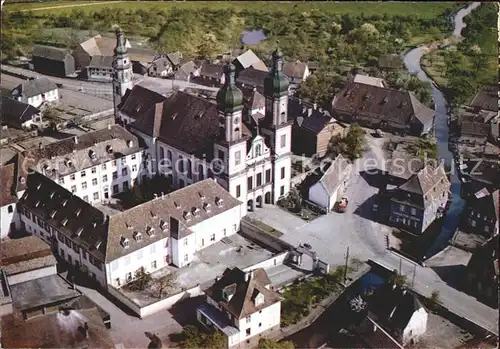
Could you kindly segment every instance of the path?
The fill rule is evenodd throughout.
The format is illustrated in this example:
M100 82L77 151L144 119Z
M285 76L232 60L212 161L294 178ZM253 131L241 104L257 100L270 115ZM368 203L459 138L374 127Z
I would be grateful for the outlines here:
M37 11L53 9L68 8L97 5L102 4L119 3L124 1L120 0L117 0L115 1L110 1L94 2L83 4L64 5L56 6L43 7L30 9L21 10L21 12L26 12Z

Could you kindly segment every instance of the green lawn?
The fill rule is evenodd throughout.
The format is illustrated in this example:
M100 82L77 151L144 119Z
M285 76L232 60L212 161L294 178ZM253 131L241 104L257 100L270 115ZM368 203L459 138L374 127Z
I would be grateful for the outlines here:
M444 50L437 50L423 56L422 61L422 65L425 69L427 73L439 86L443 87L447 87L447 80L445 76L446 68L444 62Z
M457 6L452 2L433 2L429 3L423 2L410 3L366 2L300 2L268 1L240 1L236 2L230 1L205 2L187 1L177 2L165 1L122 1L101 3L97 0L95 1L52 1L40 3L16 4L5 4L3 8L13 11L42 9L35 12L43 14L54 14L71 11L76 8L90 12L99 11L106 7L136 10L141 9L147 10L155 8L161 9L202 7L215 8L234 8L243 10L274 11L278 9L284 12L301 12L315 10L338 14L345 14L358 15L362 13L367 15L380 14L406 16L410 15L422 18L435 18L448 9ZM58 9L53 7L62 6Z

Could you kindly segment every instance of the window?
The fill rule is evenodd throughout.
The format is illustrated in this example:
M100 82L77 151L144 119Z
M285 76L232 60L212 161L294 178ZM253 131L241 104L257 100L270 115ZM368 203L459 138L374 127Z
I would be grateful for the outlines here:
M400 210L401 212L405 212L405 206L401 204L400 206Z
M198 174L199 180L205 179L204 178L204 168L202 164L199 164L198 167Z
M241 195L241 187L242 186L238 185L236 187L236 198L239 198Z
M96 167L94 167L91 169L91 173L94 174L96 173Z
M135 160L136 158L136 154L132 154L131 157L132 160Z
M240 152L239 150L235 152L235 166L237 166L241 164L241 150Z
M251 323L251 316L247 316L249 317L246 317L246 322L247 324Z
M71 192L74 193L77 191L76 185L72 185L71 188Z
M122 176L127 176L128 173L127 168L123 168L121 172L122 172Z
M257 326L262 327L262 323L258 323L260 324Z
M169 150L167 150L167 156L168 160L172 161L172 152Z
M74 243L73 244L73 250L77 253L79 253L80 249L79 246Z
M286 135L281 135L280 138L280 147L283 148L286 146Z
M133 165L132 168L132 172L136 172L137 170L137 165Z
M255 150L255 155L256 157L261 155L261 145L259 144L257 144Z
M126 164L126 157L122 157L121 160L121 164L124 165Z
M87 252L84 250L82 250L82 255L83 259L87 259Z
M151 262L151 269L156 269L157 268L157 264L156 260L155 260Z
M129 183L130 182L126 181L124 182L123 183L123 190L126 191L129 189Z
M187 262L188 260L188 254L185 254L184 257L184 262Z
M86 196L83 196L83 200L87 202L89 201L88 195L84 195Z
M126 277L127 281L131 281L132 279L132 274L133 273L129 272L126 274Z
M475 220L471 220L471 225L472 227L476 227L476 221Z
M233 224L233 232L236 232L237 230L237 224Z
M224 154L225 155L223 151L222 150L218 150L218 157L223 163L224 161L224 156L225 158Z
M211 234L210 239L210 241L215 241L215 234Z
M117 194L119 191L119 185L117 184L115 185L113 185L112 190L113 194Z
M92 185L95 186L98 184L97 178L93 178L92 181Z
M81 175L82 178L86 176L86 171L83 171L82 170Z
M281 179L284 179L285 177L285 167L282 167L281 170Z
M285 194L285 186L281 186L280 189L280 196L286 195Z
M112 173L112 177L113 179L117 179L118 176L117 171L115 171Z
M87 182L82 182L82 189L87 189Z
M179 188L183 188L184 186L184 181L181 179L179 179Z
M96 191L93 195L93 199L96 200L100 199L99 198L99 193L97 192Z
M184 240L184 246L188 246L188 238L187 238L185 239Z
M265 175L265 179L266 183L270 183L271 181L271 169L267 169L269 170L266 170Z
M70 177L71 180L75 180L75 174L71 174Z
M103 175L102 180L104 183L108 181L108 179L107 175Z
M58 183L60 184L64 184L64 179L65 178L61 177L58 179Z
M121 286L120 280L121 279L117 278L115 279L115 283L117 287Z
M107 168L106 164L102 164L101 168L102 166L102 170L106 170Z
M258 173L257 175L256 182L257 182L256 185L258 187L262 185L262 173Z
M60 255L63 259L65 255L65 254L63 249L61 247L60 251Z
M246 331L246 336L250 336L251 334L251 328L247 328Z
M411 215L415 215L414 216L417 214L417 210L415 208L411 208Z
M10 205L8 207L8 213L12 213L13 211L13 207L14 206Z
M248 190L252 190L253 186L253 179L250 175L247 179L247 186Z
M113 160L112 162L112 166L116 167L116 163L117 165L116 160Z

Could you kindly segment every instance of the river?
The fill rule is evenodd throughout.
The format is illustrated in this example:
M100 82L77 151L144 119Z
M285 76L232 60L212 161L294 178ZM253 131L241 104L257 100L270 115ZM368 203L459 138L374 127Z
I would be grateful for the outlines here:
M435 105L436 116L435 121L435 136L437 140L439 157L447 165L451 166L452 169L450 179L452 185L451 190L451 204L444 219L443 225L440 233L426 255L427 259L428 258L438 252L446 246L456 230L458 224L459 216L465 205L460 195L461 189L461 183L457 175L453 159L453 156L448 147L449 136L448 117L448 104L442 92L437 87L434 82L423 70L420 64L421 58L428 48L424 45L413 49L406 53L404 57L404 64L406 68L410 73L415 74L423 81L427 81L431 82L432 88L432 94ZM461 35L462 30L466 25L463 18L481 3L475 2L467 7L457 12L454 17L454 28L453 35L463 39Z

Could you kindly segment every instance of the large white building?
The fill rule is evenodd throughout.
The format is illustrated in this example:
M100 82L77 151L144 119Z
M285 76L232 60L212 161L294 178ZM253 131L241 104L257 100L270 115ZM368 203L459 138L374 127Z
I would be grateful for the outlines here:
M245 273L236 267L225 271L221 278L218 278L212 286L205 290L206 296L206 303L197 308L197 320L208 328L219 331L225 335L228 348L255 347L260 337L280 328L282 297L271 288L269 278L264 269L260 268Z
M141 181L140 173L144 170L142 160L144 148L139 142L138 138L119 125L111 125L106 128L76 136L43 146L42 145L24 152L25 162L26 167L32 168L61 185L75 195L91 203L95 203L110 199L112 195L131 189L136 181Z
M291 123L288 117L288 79L283 72L283 54L277 49L273 54L273 67L265 79L264 84L265 109L263 114L243 115L243 93L235 86L235 69L233 65L228 65L225 70L225 85L218 91L216 104L204 98L179 91L167 98L137 85L128 90L131 83L127 80L120 61L129 61L125 49L116 56L115 91L121 91L121 96L116 96L115 101L119 101L116 111L117 122L129 126L131 131L143 139L147 145L150 174L159 173L170 177L173 185L179 188L210 177L217 178L218 182L236 198L244 202L247 209L252 210L266 203L274 203L281 197L287 195L290 189L291 163Z
M132 280L136 271L142 267L149 273L171 264L181 268L192 262L195 252L239 231L241 218L244 210L241 202L235 199L212 179L208 179L114 215L108 216L98 209L40 173L35 172L28 177L27 188L18 204L21 223L26 231L39 237L53 246L53 250L63 259L76 268L87 274L105 288L109 285L119 287Z
M31 105L36 108L41 106L46 103L54 102L59 100L59 91L57 85L52 81L45 77L41 77L34 79L25 81L12 90L12 97L17 100Z

